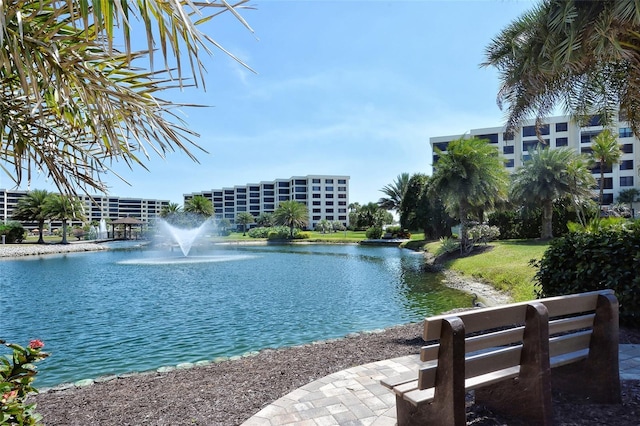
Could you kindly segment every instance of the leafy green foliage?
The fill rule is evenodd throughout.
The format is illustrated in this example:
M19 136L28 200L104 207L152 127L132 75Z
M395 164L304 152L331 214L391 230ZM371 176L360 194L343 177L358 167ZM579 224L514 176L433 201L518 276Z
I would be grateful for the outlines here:
M550 246L540 261L535 264L540 268L535 277L541 286L540 295L545 297L610 288L614 290L620 303L620 319L622 323L634 326L640 326L640 227L636 221L629 229L607 229L589 233L572 233L551 242Z
M32 386L37 370L34 364L50 355L41 351L44 345L40 340L32 340L26 348L19 345L0 340L0 344L4 345L12 350L12 357L6 356L0 357L0 424L37 425L41 424L42 416L35 412L36 404L24 404L29 393L37 393L37 389Z
M20 243L24 240L25 236L25 230L23 226L18 222L13 222L13 221L6 224L0 224L0 236L5 235L5 243Z
M267 237L270 240L284 240L292 238L295 238L295 236L300 230L295 228L292 229L288 227L284 226L275 226L268 228L268 232Z
M381 227L377 226L372 226L366 230L366 237L369 239L379 239L382 237L383 231Z

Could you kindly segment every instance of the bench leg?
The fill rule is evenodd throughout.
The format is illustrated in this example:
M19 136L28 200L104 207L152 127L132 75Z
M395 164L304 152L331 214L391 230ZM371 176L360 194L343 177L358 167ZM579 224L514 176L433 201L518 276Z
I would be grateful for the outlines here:
M618 301L614 295L599 295L597 304L588 358L583 362L558 368L553 370L554 382L554 387L584 397L588 403L609 404L621 404L621 392L619 370L619 322Z
M443 320L435 384L435 392L433 402L421 404L417 407L406 401L400 396L396 396L397 420L397 426L413 426L426 425L449 426L466 426L465 389L465 334L463 322L459 318L455 317Z
M550 372L549 355L548 314L545 306L539 303L533 303L527 307L525 328L520 365L521 363L520 373L517 378L504 381L475 390L475 402L484 405L498 412L506 414L532 425L552 425L552 419L551 376Z

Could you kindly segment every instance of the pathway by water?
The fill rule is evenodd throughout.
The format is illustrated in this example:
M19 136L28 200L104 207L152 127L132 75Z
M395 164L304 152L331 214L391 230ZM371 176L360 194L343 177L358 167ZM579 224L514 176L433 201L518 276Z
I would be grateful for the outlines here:
M42 339L52 356L39 365L38 386L47 386L105 375L152 370L165 366L238 355L267 348L287 346L340 337L352 333L420 320L426 316L469 303L470 297L462 292L445 287L439 278L434 279L421 271L422 258L419 254L395 248L363 247L352 245L311 245L297 246L224 247L211 251L195 250L188 258L170 251L130 250L70 254L0 261L3 279L0 302L4 308L0 339L25 344L33 338Z

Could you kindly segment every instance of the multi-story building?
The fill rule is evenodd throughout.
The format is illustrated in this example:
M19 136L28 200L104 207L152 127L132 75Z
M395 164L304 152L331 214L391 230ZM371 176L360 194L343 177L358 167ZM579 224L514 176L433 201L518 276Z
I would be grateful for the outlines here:
M276 179L272 181L266 181L188 194L184 194L185 203L194 196L200 195L212 201L216 219L227 218L234 224L237 213L248 212L256 217L263 213L274 213L281 201L294 200L307 206L309 212L308 223L309 228L314 229L319 220L340 221L347 227L349 223L348 213L349 195L349 176L319 175L308 175L303 177L296 176L286 179Z
M621 190L639 186L635 180L636 170L640 165L640 150L633 147L640 145L626 122L619 121L610 126L611 130L617 131L618 140L623 152L621 162L605 170L604 177L604 195L603 204L608 205L612 204ZM498 148L499 152L506 160L505 165L510 172L514 171L524 163L529 157L529 151L535 148L540 142L536 133L535 120L529 120L511 134L506 133L504 127L495 127L470 130L467 135L488 140ZM546 145L551 149L562 147L569 147L578 152L586 154L591 153L591 147L592 139L604 129L598 117L593 117L586 125L582 126L567 116L558 116L545 119L539 131ZM446 151L448 143L464 135L430 137L430 143L433 150L433 164L436 168L439 157L434 148ZM591 170L599 184L600 178L600 168L596 166Z
M160 200L133 198L126 198L114 196L89 196L85 195L80 197L85 207L85 222L98 222L103 219L112 221L124 217L133 217L140 220L144 223L149 223L159 216L163 207L169 204L169 200ZM12 219L13 212L20 198L26 195L28 191L15 191L0 189L0 222L5 223ZM82 225L82 222L74 221L71 225ZM32 227L37 224L24 224L28 227ZM53 226L58 224L54 221Z

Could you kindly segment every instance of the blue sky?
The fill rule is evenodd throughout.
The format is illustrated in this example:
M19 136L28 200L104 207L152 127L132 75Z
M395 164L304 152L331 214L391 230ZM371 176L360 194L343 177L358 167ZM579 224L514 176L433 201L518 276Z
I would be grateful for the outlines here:
M194 151L201 163L195 163L182 153L169 153L165 160L154 154L145 162L149 170L115 167L132 185L120 182L112 175L105 176L113 196L166 199L181 204L185 193L311 174L350 175L350 202L371 203L384 195L379 190L404 172L432 174L429 137L464 133L473 128L503 125L504 114L495 103L499 83L496 70L479 67L486 46L507 24L533 6L536 2L509 0L445 1L345 1L263 0L250 3L257 9L241 12L256 33L252 34L230 15L214 18L203 30L254 69L255 75L218 51L207 61L206 92L196 88L164 95L173 101L206 104L212 107L181 110L190 128L201 135L197 142L210 153ZM35 180L30 188L54 189L47 182ZM11 187L11 181L2 175L0 187Z

